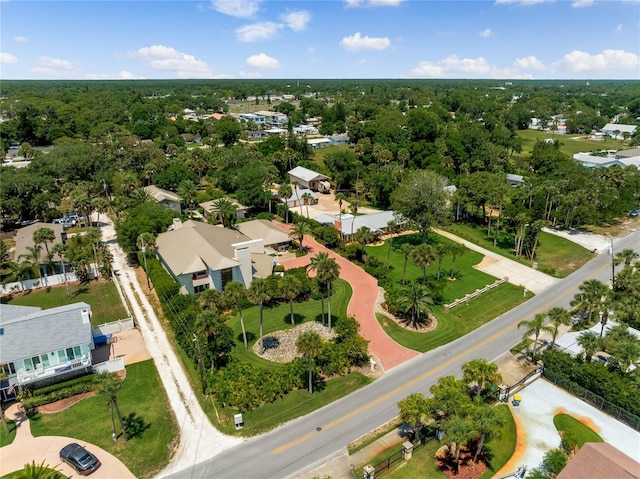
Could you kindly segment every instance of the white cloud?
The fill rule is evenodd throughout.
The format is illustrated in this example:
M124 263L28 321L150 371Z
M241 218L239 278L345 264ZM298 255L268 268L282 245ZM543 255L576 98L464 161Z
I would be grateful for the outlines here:
M347 8L366 7L377 7L398 6L406 0L345 0L346 6Z
M594 55L583 51L575 50L563 57L560 61L553 63L552 67L554 71L567 72L603 72L613 70L628 70L640 68L640 57L636 54L620 50L615 50L609 49Z
M234 17L245 18L251 18L258 12L260 1L256 0L212 0L212 7L220 13Z
M516 4L524 6L528 6L533 5L544 3L552 3L556 0L495 0L495 5L501 5Z
M114 74L100 74L90 73L85 75L85 78L90 79L100 80L105 79L126 79L124 80L133 79L145 79L145 77L141 76L134 75L133 73L124 70Z
M73 63L67 60L56 58L44 57L40 57L30 71L34 73L50 77L65 78L77 77L77 71Z
M543 62L540 61L537 57L533 56L529 56L525 57L517 58L514 62L514 66L521 69L534 69L541 70L546 68Z
M426 61L422 61L410 72L410 76L415 77L450 78L519 78L523 79L532 77L528 74L521 74L516 68L499 68L488 63L485 58L481 57L475 58L460 58L454 54L436 62Z
M238 75L241 78L259 78L263 75L259 72L248 72L240 71Z
M339 44L347 50L384 50L390 46L390 40L386 37L377 37L361 36L360 32L353 34L355 35L344 37Z
M491 36L492 36L493 33L492 33L491 29L486 29L479 33L479 35L480 37L487 38Z
M22 43L28 42L28 38L23 36L16 36L11 39L15 42Z
M281 66L278 60L269 56L264 53L259 53L261 54L253 55L247 58L246 63L250 66L254 68L261 68L268 69L277 68Z
M281 15L280 18L290 29L297 32L305 30L307 24L310 20L311 16L310 16L309 12L302 10L303 11L298 11L286 13Z
M177 76L182 78L205 77L209 77L213 74L205 62L197 59L193 56L176 50L176 49L162 45L154 45L149 47L144 47L134 52L129 53L130 57L143 59L150 68L158 70L169 70L174 71Z
M0 52L0 64L8 64L17 63L18 59L13 55L5 52Z
M571 5L574 8L578 8L589 7L595 4L594 0L574 0Z
M235 32L239 41L244 42L253 42L255 41L269 39L275 36L283 26L284 25L271 22L261 22L259 23L251 24L240 27Z

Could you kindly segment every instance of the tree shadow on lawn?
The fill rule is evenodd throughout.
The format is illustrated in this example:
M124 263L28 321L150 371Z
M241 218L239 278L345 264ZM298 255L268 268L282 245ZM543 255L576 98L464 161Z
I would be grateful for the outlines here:
M257 334L251 331L246 331L246 336L248 344L250 344L256 341L257 339ZM240 332L236 338L239 344L244 344L244 340L242 332Z
M305 316L294 311L293 318L294 316L294 325L298 325L303 323L306 316ZM291 317L290 313L288 313L282 316L282 323L286 326L291 326Z
M74 291L71 295L71 299L73 299L82 294L88 294L90 291L90 287L86 285L82 286L81 286Z
M141 438L144 432L151 427L151 424L144 421L144 418L140 416L135 413L131 413L126 417L124 419L125 429L127 433L128 439L135 438Z

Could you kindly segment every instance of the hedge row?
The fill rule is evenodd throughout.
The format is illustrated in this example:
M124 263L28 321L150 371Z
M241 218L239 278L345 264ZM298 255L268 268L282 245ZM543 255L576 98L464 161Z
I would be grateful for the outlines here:
M49 394L34 396L30 398L26 398L22 400L22 406L27 410L31 410L42 405L47 404L71 397L80 394L92 391L95 383L86 381L84 382L50 392Z
M47 386L35 389L31 391L32 396L41 396L46 395L59 390L68 388L76 385L77 384L89 383L92 384L95 382L95 374L88 374L60 383L54 384Z

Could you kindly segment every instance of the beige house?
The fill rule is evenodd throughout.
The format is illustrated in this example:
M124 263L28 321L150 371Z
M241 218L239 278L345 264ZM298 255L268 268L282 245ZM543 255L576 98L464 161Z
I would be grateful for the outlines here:
M640 463L625 454L608 443L604 442L600 443L585 443L569 461L563 470L557 475L557 479L640 479Z
M58 243L65 243L67 236L62 225L58 223L46 223L38 222L28 226L18 229L14 238L15 242L14 260L18 261L22 255L28 254L27 247L34 246L33 235L36 230L43 228L47 228L53 231L55 237L54 241L47 244L49 251L51 251L54 245ZM46 264L46 248L41 244L40 263L41 267ZM58 262L61 260L57 254L52 256L52 261Z
M291 245L291 240L289 236L286 232L274 225L271 221L264 219L258 219L237 224L235 228L250 239L262 239L265 248L269 248L275 252L285 251Z
M200 203L199 206L203 208L205 218L208 220L212 218L217 218L217 214L215 210L215 202L218 200L211 200L206 202ZM236 217L239 219L245 218L246 214L250 208L241 204L233 198L226 197L226 199L232 202L236 207Z
M252 239L238 231L191 220L184 223L175 219L173 229L157 236L156 250L161 263L178 283L182 294L197 294L211 288L223 291L226 284L230 281L238 281L248 287L254 278L264 278L272 274L275 261L266 250L262 239Z
M175 193L171 191L158 187L154 185L146 186L144 188L157 203L167 208L175 211L179 214L181 214L181 198Z

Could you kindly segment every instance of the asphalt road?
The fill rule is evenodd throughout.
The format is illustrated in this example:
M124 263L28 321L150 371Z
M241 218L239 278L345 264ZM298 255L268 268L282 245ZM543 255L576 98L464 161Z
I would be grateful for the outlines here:
M451 343L421 355L391 370L369 385L319 410L281 426L266 434L253 438L214 457L170 476L172 478L186 478L259 479L295 477L296 473L317 467L333 454L343 450L346 445L397 416L397 402L413 392L429 393L429 388L443 375L461 375L461 365L475 358L495 359L521 340L522 330L517 329L517 323L556 306L567 307L581 283L594 277L606 283L612 281L611 255L602 254L553 287L469 334ZM640 231L614 242L614 253L626 248L632 248L640 252Z

